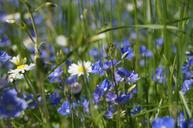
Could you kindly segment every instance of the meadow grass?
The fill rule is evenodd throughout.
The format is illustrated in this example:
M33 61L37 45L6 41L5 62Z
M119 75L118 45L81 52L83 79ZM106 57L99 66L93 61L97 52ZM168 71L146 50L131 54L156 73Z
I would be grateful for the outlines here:
M164 127L168 128L177 127L193 127L192 120L192 112L193 108L192 104L191 85L193 85L193 60L193 43L192 39L193 35L193 0L49 0L5 0L0 2L0 51L6 52L9 57L4 54L0 54L0 89L1 93L0 102L0 126L3 127L23 128L30 127L38 128L42 127L47 128L89 128L138 128L151 127L158 128ZM23 69L17 74L24 77L21 78L14 78L10 82L10 71L19 69L25 65L35 64L34 68ZM20 54L20 64L12 63L11 58ZM72 72L79 72L74 75L70 70L71 66L75 68ZM13 93L12 89L16 90L17 94ZM27 106L23 107L25 101ZM3 62L7 57L7 62ZM22 103L16 103L22 100ZM97 64L100 60L101 64ZM5 96L9 96L7 100Z

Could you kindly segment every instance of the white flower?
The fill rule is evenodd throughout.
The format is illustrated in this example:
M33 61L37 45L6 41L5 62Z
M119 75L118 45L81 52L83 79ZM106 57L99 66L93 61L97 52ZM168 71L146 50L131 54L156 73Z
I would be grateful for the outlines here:
M18 13L10 14L9 14L3 17L2 20L2 21L12 24L18 21L19 21L20 17L21 17L20 13L16 12Z
M14 57L9 61L18 66L19 65L25 64L27 60L26 58L21 58L19 55Z
M60 35L58 36L57 36L55 40L56 40L56 43L60 46L66 47L68 43L68 41L66 40L68 40L65 36L61 35Z
M134 10L135 6L133 3L128 3L127 6L127 10L130 12ZM142 0L138 0L136 4L137 4L137 8L138 8L142 7L143 3L143 1Z
M24 46L29 49L30 49L34 48L34 44L31 38L27 37L29 38L25 38L23 41ZM36 40L36 38L34 37L32 37L35 42Z
M26 64L27 59L26 58L22 58L19 56L15 56L17 57L13 57L10 61L16 65L16 69L9 70L8 73L9 74L8 78L9 82L12 82L17 79L22 79L24 77L23 74L28 71L33 70L35 68L35 64L33 63L32 63L29 65Z
M17 79L23 79L24 75L23 77L23 74L17 73L16 71L13 73L9 74L8 79L9 82L12 82ZM8 71L8 73L9 73L9 72Z
M127 4L127 9L129 12L134 10L134 4L130 3Z
M80 76L84 74L84 73L88 73L87 74L91 72L92 71L91 62L87 61L88 62L80 62L79 60L78 64L74 64L74 63L69 66L68 72L72 75L76 75Z
M17 66L17 68L13 70L9 70L8 73L9 74L8 78L9 82L12 82L17 79L22 79L23 77L23 73L25 73L27 71L33 70L35 68L35 64L31 63L30 65L25 64Z

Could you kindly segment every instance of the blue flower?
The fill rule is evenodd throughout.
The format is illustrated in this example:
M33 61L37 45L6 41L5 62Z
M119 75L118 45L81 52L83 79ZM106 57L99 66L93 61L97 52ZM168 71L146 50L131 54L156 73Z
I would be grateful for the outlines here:
M128 83L131 84L135 83L138 79L139 81L139 78L138 74L133 71L132 71L128 77L127 78Z
M62 78L61 78L63 71L62 67L61 66L57 68L48 76L48 78L51 83L55 83L58 82L58 83L62 82Z
M116 61L118 60L113 59L115 60L111 60L104 62L103 67L103 69L107 70L108 69L112 67L117 65L118 64L120 63Z
M146 48L147 47L143 45L141 46L140 47L140 54L144 57L148 57L149 58L153 56L152 52Z
M114 76L115 76L115 80L117 84L120 82L121 82L125 79L121 77L117 72L118 71L115 71Z
M71 85L75 83L76 83L78 78L77 75L73 75L69 77L68 77L65 82L67 82L65 83Z
M98 54L100 54L98 48L93 48L89 51L89 55L93 57L94 59L98 59L100 55Z
M125 47L121 48L122 58L125 58L129 60L132 60L134 56L134 53L132 48L127 46L128 47Z
M0 41L0 47L3 47L11 45L10 44L9 38L6 36L2 36L1 40Z
M53 105L58 105L56 104L60 103L61 98L62 98L58 91L59 90L55 90L49 97L50 101Z
M70 114L71 113L71 109L70 104L68 101L65 101L60 108L59 107L57 111L59 111L57 112L64 116L66 116Z
M114 103L117 98L117 95L115 93L111 92L107 92L106 97L106 101L112 103Z
M34 21L36 25L40 25L41 24L43 20L43 16L39 15L35 15L34 17ZM31 20L30 19L26 19L27 24L31 24Z
M88 113L89 111L89 101L86 99L84 99L82 103L83 109L84 112Z
M126 104L129 100L130 98L131 100L132 96L130 93L126 94L127 93L123 93L121 94L117 97L116 102L121 105L122 105Z
M9 56L6 52L2 51L0 51L0 62L4 63L10 59L12 57L10 56Z
M30 109L34 109L38 107L38 103L41 99L41 97L38 97L38 101L36 101L36 100L33 95L34 94L23 94L23 97L28 104L28 107L26 108Z
M93 99L96 104L100 102L98 101L100 101L102 96L104 95L104 91L97 86L95 89L94 93L93 94Z
M191 80L185 80L182 85L181 90L183 93L184 95L188 90L189 92L190 88L193 84L193 79L189 79Z
M5 78L0 78L0 89L2 89L8 86L8 80Z
M123 42L123 47L131 47L131 43L127 40L129 39L124 39Z
M140 106L137 106L133 107L130 111L131 115L135 115L140 112L143 108Z
M128 39L125 39L121 42L116 41L115 43L114 43L116 48L118 49L126 47L125 48L131 47L131 44Z
M187 64L186 64L182 67L182 71L185 77L185 79L188 79L193 78L193 56L189 58Z
M164 75L164 69L162 67L158 67L157 69L156 67L156 72L154 76L152 77L153 81L157 82L161 84L166 83L166 79Z
M191 120L189 120L188 123L188 128L193 128L193 119Z
M105 72L103 68L103 64L101 60L98 60L97 62L92 65L92 73L96 74L100 74L98 75L102 76L106 73Z
M112 85L110 82L111 81L109 81L107 79L103 80L103 82L98 86L97 86L93 94L93 99L95 103L100 103L98 102L102 99L101 98L104 94Z
M89 52L90 57L91 56L96 60L103 59L101 58L106 56L106 54L102 48L101 49L100 51L98 48L92 48Z
M99 88L105 92L111 87L111 83L108 79L104 79L103 81L99 86Z
M126 80L129 84L133 84L134 83L138 80L139 80L139 78L138 74L134 72L135 71L130 72L127 70L121 67L119 68L118 68L116 72L117 72L118 76L119 75Z
M40 56L43 60L44 59L45 62L51 62L49 61L54 62L55 61L55 57L54 48L50 45L44 45L46 46L42 46L40 52L41 50Z
M175 124L174 119L170 117L166 116L167 117L157 118L152 122L152 128L174 128Z
M127 70L121 67L117 69L117 74L118 74L122 77L126 77L130 76L130 72Z
M164 42L163 38L158 38L157 40L156 38L155 44L157 48L162 47L162 46Z
M105 117L108 119L112 119L113 117L114 112L115 114L115 110L111 104L108 108L108 109L105 113Z
M1 91L0 100L0 118L11 118L18 117L21 113L21 112L27 108L27 102L26 104L25 100L21 99L22 98L17 97L17 93L15 89L5 89L5 91L4 89L2 93Z
M182 111L179 116L177 118L177 126L180 128L187 128L187 123L185 119L184 114Z

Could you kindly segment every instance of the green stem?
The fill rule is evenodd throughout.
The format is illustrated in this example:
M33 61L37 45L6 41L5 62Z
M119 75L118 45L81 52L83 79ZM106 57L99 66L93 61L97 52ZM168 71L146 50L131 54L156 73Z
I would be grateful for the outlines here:
M39 88L39 90L41 94L42 100L42 105L43 103L41 110L42 111L43 111L44 116L43 114L44 119L43 117L43 122L44 126L42 127L49 128L49 115L46 103L46 99L45 95L43 81L44 83L44 75L42 71L43 67L42 68L43 63L40 58L39 45L40 45L39 42L38 34L36 25L35 24L35 23L32 11L31 12L31 8L29 4L29 3L26 2L27 8L28 6L28 11L30 15L30 20L31 18L32 25L35 35L36 38L35 43L35 47L34 45L35 51L35 56L34 60L35 58L36 69L36 73L37 85Z
M180 91L179 90L179 94L182 102L185 108L188 115L191 120L192 116L192 115L187 103L187 102L182 92Z
M6 128L6 127L3 120L1 118L0 123L1 128Z
M31 80L29 80L29 78L25 72L24 74L24 78L28 86L31 88L32 92L36 98L36 92L32 84Z

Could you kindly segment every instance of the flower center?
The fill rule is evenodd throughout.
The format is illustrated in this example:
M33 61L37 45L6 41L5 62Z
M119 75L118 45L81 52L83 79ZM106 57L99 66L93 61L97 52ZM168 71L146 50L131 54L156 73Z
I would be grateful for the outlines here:
M82 73L83 71L84 73L84 67L83 66L79 66L78 68L78 72ZM86 69L85 68L85 70L86 70Z
M17 69L23 69L28 65L24 64L23 65L19 65L18 64Z

